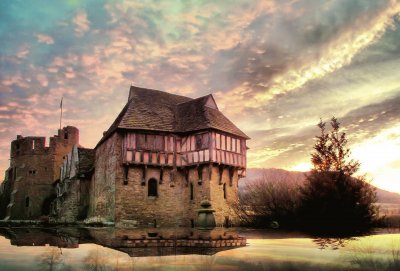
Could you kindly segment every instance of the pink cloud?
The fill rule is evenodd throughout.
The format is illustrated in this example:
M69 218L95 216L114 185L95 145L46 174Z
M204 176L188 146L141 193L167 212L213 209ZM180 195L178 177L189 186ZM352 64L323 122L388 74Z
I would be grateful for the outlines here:
M77 12L73 19L73 23L75 26L75 32L78 37L83 36L83 34L89 30L90 26L90 21L88 20L86 12L82 11L78 11L80 12Z
M38 42L48 44L46 45L54 44L54 40L51 36L43 34L37 34L36 37L38 41Z
M47 76L43 74L38 74L36 78L42 87L47 87L49 82Z
M29 83L27 82L27 78L23 78L23 77L20 72L17 72L17 73L11 76L10 76L1 82L2 85L6 86L10 86L14 85L18 86L22 88L27 88L29 87Z

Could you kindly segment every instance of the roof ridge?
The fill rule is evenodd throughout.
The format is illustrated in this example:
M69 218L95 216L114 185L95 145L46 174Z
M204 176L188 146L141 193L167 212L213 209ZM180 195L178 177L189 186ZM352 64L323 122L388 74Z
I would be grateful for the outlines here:
M209 94L196 98L193 99L192 97L191 100L183 102L176 104L177 106L183 104L196 101L202 99L203 99L207 97L212 96L212 94Z
M131 85L128 100L123 108L108 130L104 134L95 148L101 144L118 129L129 129L159 131L179 133L184 133L212 128L236 135L240 137L249 138L219 110L214 98L212 94L208 94L195 99L163 91L132 86Z
M130 95L131 92L134 91L148 91L156 93L159 93L163 95L167 95L174 96L187 99L193 100L194 99L186 96L185 96L172 93L165 91L153 89L141 87L133 86L131 85L129 92L129 97L128 101L132 99Z

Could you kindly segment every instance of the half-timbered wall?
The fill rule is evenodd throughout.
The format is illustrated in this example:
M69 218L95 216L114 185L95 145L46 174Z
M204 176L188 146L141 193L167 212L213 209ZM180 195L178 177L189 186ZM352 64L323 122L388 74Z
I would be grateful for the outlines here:
M167 166L188 166L201 163L210 163L210 162L242 168L246 168L246 144L245 139L234 137L228 134L213 131L199 133L186 136L179 136L170 134L162 135L147 134L130 132L125 134L123 148L123 156L124 163L145 164Z

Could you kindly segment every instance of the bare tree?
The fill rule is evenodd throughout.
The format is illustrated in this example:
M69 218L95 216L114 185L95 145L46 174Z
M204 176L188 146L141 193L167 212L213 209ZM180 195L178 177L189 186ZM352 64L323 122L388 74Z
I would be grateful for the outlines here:
M107 270L109 265L109 261L106 255L101 247L97 247L94 249L90 250L87 256L85 257L83 266L84 270L99 271L105 271Z
M56 247L50 247L46 248L45 252L38 257L39 265L42 267L41 270L48 270L50 271L55 270L59 267L63 265L64 259L63 261L63 256L61 252L61 249Z
M299 188L302 184L297 181L292 179L287 175L283 174L272 177L264 174L263 177L255 181L247 182L244 191L240 196L240 201L235 208L242 220L250 224L261 226L266 226L275 221L272 225L276 226L280 225L289 226L294 223L297 207L299 203Z

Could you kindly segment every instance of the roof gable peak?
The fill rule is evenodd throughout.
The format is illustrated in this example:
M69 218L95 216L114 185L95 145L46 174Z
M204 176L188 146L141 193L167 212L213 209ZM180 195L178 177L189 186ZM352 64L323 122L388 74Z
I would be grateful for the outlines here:
M212 94L210 94L206 96L207 98L207 99L204 105L211 108L218 110L219 110L214 98Z

